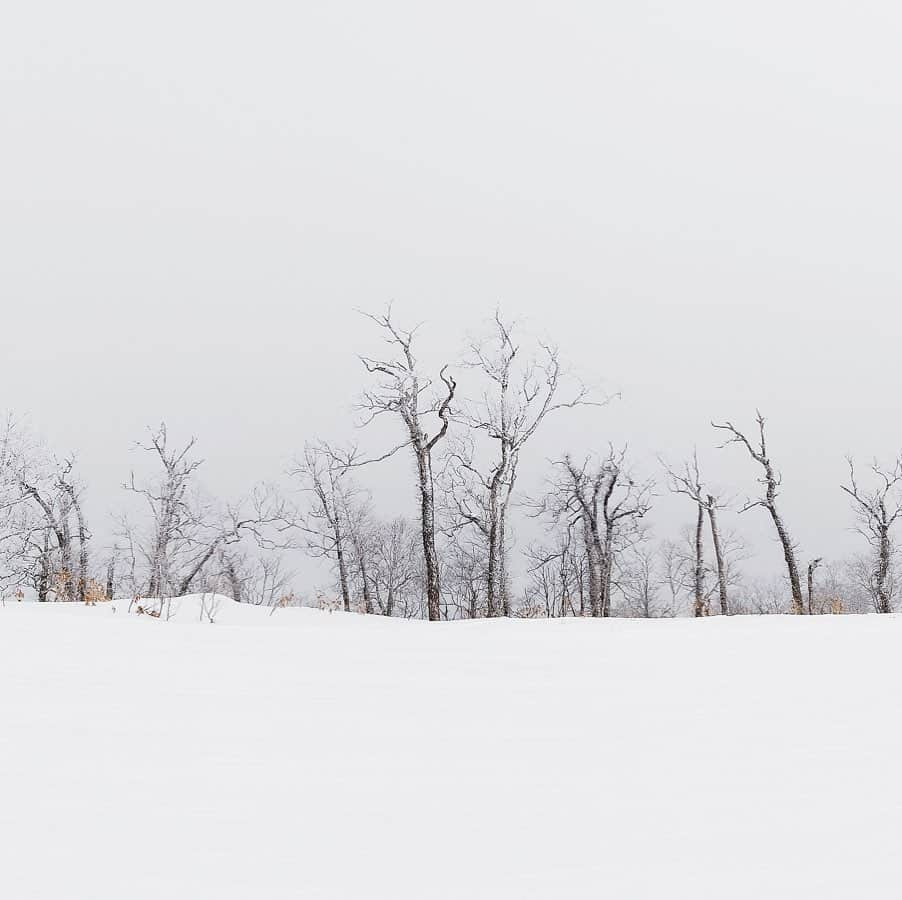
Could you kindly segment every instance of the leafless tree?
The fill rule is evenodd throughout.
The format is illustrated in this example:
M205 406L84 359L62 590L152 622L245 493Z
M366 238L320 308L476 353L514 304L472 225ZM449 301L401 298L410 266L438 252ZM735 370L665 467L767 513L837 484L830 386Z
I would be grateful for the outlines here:
M185 567L177 583L177 595L187 594L195 581L215 559L218 563L219 585L223 580L230 585L236 603L242 601L242 580L238 573L238 561L241 556L243 542L250 541L259 549L271 551L278 548L288 548L294 544L284 535L296 526L294 518L287 510L284 501L272 485L258 485L244 498L219 508L211 504L204 509L204 515L197 518L197 529L192 541L197 550Z
M369 496L354 490L348 490L340 494L340 511L343 517L350 547L353 576L352 580L357 586L357 596L362 597L363 611L367 614L372 614L376 611L374 601L374 532L375 524Z
M162 474L159 479L145 485L138 485L133 472L124 487L143 498L152 518L152 532L147 543L142 542L139 551L146 562L148 577L144 594L152 598L161 598L174 592L178 565L183 557L194 549L196 532L199 525L199 515L192 501L195 475L203 461L192 456L197 439L191 438L185 445L174 449L170 447L167 427L163 422L159 427L149 432L149 443L137 443L139 448L153 455L162 467ZM127 539L132 547L136 546L133 535L129 532Z
M752 615L763 615L782 614L790 612L791 607L786 603L785 585L782 579L773 579L769 580L753 579L744 585L741 593L737 595L734 604L734 612L739 614Z
M372 582L377 609L381 615L410 617L419 614L424 580L422 554L418 549L421 536L412 522L404 517L397 517L389 521L376 523L371 534L373 559Z
M0 427L0 591L4 596L7 591L17 592L22 584L33 582L38 589L38 573L42 562L46 567L46 583L44 593L39 592L39 599L46 600L51 588L52 569L50 532L43 512L36 508L22 488L23 473L29 470L28 462L35 452L31 436L19 421L9 414Z
M81 490L77 487L72 478L72 470L75 462L71 458L66 460L58 474L57 485L59 492L66 498L64 506L74 513L78 543L78 565L73 588L75 599L81 602L85 602L90 580L89 569L89 541L91 536L87 527L83 510Z
M229 581L235 591L239 586L232 559L245 538L264 550L282 545L279 536L295 525L286 511L284 502L273 487L260 485L239 501L222 506L203 497L196 482L196 474L203 461L193 457L194 438L175 450L170 446L166 425L150 431L149 443L137 445L149 453L163 468L157 479L139 485L133 472L125 488L142 498L151 516L149 533L137 533L127 519L122 519L120 536L127 551L135 593L157 600L187 594L195 583L218 574ZM146 578L139 583L138 569L146 570Z
M694 570L694 604L693 609L695 616L709 615L710 604L704 582L705 568L703 535L704 521L707 514L715 558L715 572L717 581L721 615L729 614L727 571L722 541L717 519L717 511L722 505L718 497L703 488L697 452L694 452L691 460L685 463L682 470L676 470L665 465L672 491L689 497L696 506L696 522L694 542L695 553Z
M878 486L870 490L859 488L853 459L849 456L847 460L849 471L849 483L840 487L850 496L859 522L858 530L869 543L874 557L873 571L871 582L875 608L878 613L890 613L893 607L891 572L894 554L894 547L891 532L902 511L902 502L899 497L902 480L902 458L897 459L892 469L887 469L874 462L870 468Z
M360 406L365 413L367 422L382 414L389 414L401 418L406 434L404 442L383 455L382 459L408 447L412 453L417 467L417 485L420 502L420 521L425 569L428 618L433 621L441 618L440 565L436 546L435 491L433 468L433 451L448 433L457 384L445 365L440 369L439 378L442 386L439 396L432 398L433 380L423 377L413 352L415 330L407 331L394 324L390 307L384 315L368 317L382 329L391 352L384 358L362 357L362 362L374 381L374 386L364 394ZM438 418L437 430L431 436L424 421L432 415Z
M691 461L685 463L683 471L678 471L667 467L667 473L672 491L689 497L696 506L696 524L694 538L694 603L693 610L696 617L709 615L709 605L705 590L704 580L705 570L703 530L707 505L707 495L702 487L697 452L695 452Z
M833 574L834 588L831 595L834 599L839 601L840 612L855 614L873 613L878 611L878 595L875 582L876 567L872 552L851 556L838 566ZM892 598L895 594L895 567L891 567L887 578L886 589Z
M660 597L661 588L669 585L666 567L662 568L663 558L648 541L641 541L633 545L626 554L620 579L621 589L629 615L642 618L672 617L677 614L675 606L662 601Z
M813 593L813 613L818 614L858 613L870 611L870 596L863 594L852 571L854 563L847 561L820 562L814 573L816 580ZM872 567L868 564L865 569L872 572Z
M524 356L514 334L514 326L496 310L490 337L472 342L467 365L481 372L489 384L481 396L462 405L458 417L474 432L487 437L494 447L487 462L480 462L471 444L463 443L454 455L451 471L454 476L451 493L459 521L473 526L486 542L486 574L487 616L510 615L510 602L507 590L507 549L505 540L510 502L517 476L521 451L551 413L589 403L586 389L577 383L565 396L564 375L557 347L539 341L535 350Z
M243 594L247 602L254 605L274 607L279 605L291 592L291 583L295 573L285 568L282 554L268 554L245 560L242 568Z
M303 489L311 498L311 504L300 520L307 551L314 555L330 558L336 565L344 610L351 612L349 562L350 542L348 523L348 509L352 495L357 491L349 476L357 456L356 450L339 450L325 442L306 445L302 459L298 461L291 474L300 480Z
M670 608L675 611L684 609L687 605L691 610L694 599L691 595L694 591L694 561L691 555L686 553L682 542L675 540L666 540L661 543L659 552L661 563L661 577L662 583L667 589L670 599ZM685 603L687 595L691 596Z
M43 528L56 545L51 548L58 560L57 564L52 563L50 542L46 542L46 551L41 555L41 564L56 596L63 599L85 601L89 579L89 552L88 543L90 539L81 502L81 489L74 480L74 458L59 461L40 452L22 458L19 470L19 486L22 498L33 504L43 522ZM75 534L73 535L73 516L75 521ZM75 559L77 542L77 564Z
M535 543L526 550L528 566L527 598L535 598L532 605L542 607L547 617L583 616L586 610L586 553L584 544L574 538L574 530L579 529L579 525L573 526L567 521L558 524L550 543Z
M573 526L581 528L586 551L589 603L592 616L608 617L611 613L611 591L616 552L636 534L637 524L651 509L651 482L637 482L625 468L625 451L616 451L612 447L605 459L595 465L588 459L578 465L569 455L555 464L557 474L550 490L538 508Z
M487 561L484 542L469 540L458 533L450 544L445 555L445 564L443 576L444 593L452 613L450 617L461 619L473 619L487 614L487 604L485 593Z
M803 614L805 609L799 572L795 551L796 549L777 507L777 499L782 479L780 475L774 468L768 454L765 430L765 418L757 411L758 438L754 444L730 422L720 423L712 423L713 427L728 432L731 436L722 447L732 443L739 443L744 446L753 460L758 463L762 470L762 477L758 480L764 489L764 496L747 502L742 511L757 507L764 507L770 515L782 547L789 578L792 597L792 613Z

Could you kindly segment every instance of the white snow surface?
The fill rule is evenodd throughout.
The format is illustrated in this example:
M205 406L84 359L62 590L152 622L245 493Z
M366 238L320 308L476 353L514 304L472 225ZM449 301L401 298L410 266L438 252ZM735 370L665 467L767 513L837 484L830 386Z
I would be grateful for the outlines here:
M270 611L221 600L215 624L202 623L200 598L183 598L171 622L127 614L127 601L93 607L7 602L0 612L0 892L13 900L147 900L294 898L492 898L756 898L897 898L902 896L902 724L900 720L902 620L895 617L770 617L657 621L486 621L432 624L296 609Z

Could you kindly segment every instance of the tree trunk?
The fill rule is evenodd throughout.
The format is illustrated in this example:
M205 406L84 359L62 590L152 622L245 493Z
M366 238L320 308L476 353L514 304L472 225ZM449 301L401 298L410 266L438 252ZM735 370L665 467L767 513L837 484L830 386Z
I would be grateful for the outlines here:
M792 595L792 613L802 615L805 611L799 572L791 539L774 505L771 501L767 506L771 515L783 549L784 557L788 571Z
M490 497L490 523L487 538L487 576L486 580L487 600L487 617L491 618L499 615L498 604L498 555L497 551L498 539L498 529L496 503L495 497Z
M421 519L422 537L426 575L426 589L428 620L437 621L441 619L440 595L441 595L439 565L435 541L435 520L434 497L430 455L428 451L424 450L417 453L419 484L421 499Z
M49 531L45 529L44 534L43 547L40 559L40 571L37 588L39 602L46 602L50 586L51 572L51 561Z
M892 612L890 598L886 586L890 566L891 554L891 548L888 528L881 528L879 538L878 564L876 574L877 601L878 613L888 613Z
M604 549L602 557L602 592L601 617L610 617L612 600L611 593L612 585L613 563L613 537L609 528L605 540Z
M165 528L162 524L158 530L154 544L150 567L150 576L147 595L151 598L162 598L167 586L168 576L167 554L169 537Z
M191 570L182 580L178 587L177 596L184 596L188 591L193 581L215 552L219 545L220 541L218 540L211 544Z
M342 536L340 528L337 524L334 527L334 533L336 553L339 572L339 578L343 604L343 608L346 613L351 611L349 583Z
M807 608L808 615L814 615L814 573L817 563L813 560L809 565L807 571L808 609Z
M718 581L721 615L729 615L728 598L725 565L716 518L716 507L715 498L711 495L707 496L707 508L715 555Z
M595 536L587 515L584 519L584 536L586 545L588 576L588 588L590 613L591 617L600 617L602 613L602 569L597 538ZM583 603L581 597L581 613Z
M86 602L89 563L88 558L88 537L84 517L79 502L73 493L72 503L75 510L78 527L79 553L79 568L76 587L76 599L81 602Z
M506 550L505 543L506 515L506 510L507 504L502 504L499 527L497 552L498 558L498 567L497 574L502 604L502 612L505 617L510 617L511 613L510 600L507 581Z
M708 615L708 609L704 594L704 553L703 542L704 508L702 502L697 503L697 519L695 535L695 562L694 585L695 594L694 613L695 617L702 617Z
M374 614L374 607L368 571L362 551L358 549L358 555L360 558L360 568L365 614Z

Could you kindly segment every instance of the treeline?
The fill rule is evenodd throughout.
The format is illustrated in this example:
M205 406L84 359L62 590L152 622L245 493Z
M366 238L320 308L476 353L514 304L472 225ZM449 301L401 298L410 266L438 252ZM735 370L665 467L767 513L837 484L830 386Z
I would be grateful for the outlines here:
M801 557L780 508L781 475L768 447L765 418L759 414L753 432L728 422L712 423L713 433L747 457L761 492L739 506L703 479L697 455L677 466L661 460L660 472L639 475L622 447L608 446L582 459L563 453L549 465L542 492L532 497L518 491L524 449L546 423L579 407L603 406L609 401L567 372L554 345L524 338L497 312L487 334L471 343L464 358L432 369L418 360L417 331L400 328L389 311L369 317L382 339L383 353L361 358L366 382L358 403L360 428L384 417L394 424L398 441L377 454L321 439L307 442L287 471L290 485L258 484L233 501L212 498L201 490L195 441L174 445L164 424L152 429L138 446L152 459L156 474L143 481L131 474L122 487L138 503L106 529L114 538L98 547L85 514L84 491L74 456L58 458L12 417L6 423L0 447L0 575L4 597L96 602L116 596L134 598L134 608L160 614L163 599L198 592L222 592L241 602L272 606L317 603L365 613L436 620L485 617L660 616L754 613L892 612L895 603L897 562L893 533L898 517L902 458L889 468L871 464L863 484L851 458L844 488L865 540L865 553L840 562ZM722 524L732 514L757 509L771 522L786 565L771 581L751 580L740 572L746 549L737 531ZM383 518L360 479L397 454L411 460L417 512L410 516ZM316 597L298 595L288 562L299 550L328 561L335 574L335 588ZM687 504L687 528L676 538L656 541L647 523L657 490L681 495ZM511 521L514 510L541 523L544 538L517 550Z

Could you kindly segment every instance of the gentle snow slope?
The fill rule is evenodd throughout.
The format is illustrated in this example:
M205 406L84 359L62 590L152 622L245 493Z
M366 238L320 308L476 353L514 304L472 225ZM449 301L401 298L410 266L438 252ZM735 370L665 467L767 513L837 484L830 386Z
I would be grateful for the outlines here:
M200 618L195 597L168 623L100 607L8 603L0 612L0 886L3 897L108 900L394 898L612 898L756 898L897 898L902 895L902 724L900 720L902 620L887 617L741 618L700 621L497 621L432 625L299 610L264 611L223 602L216 625L182 625Z

